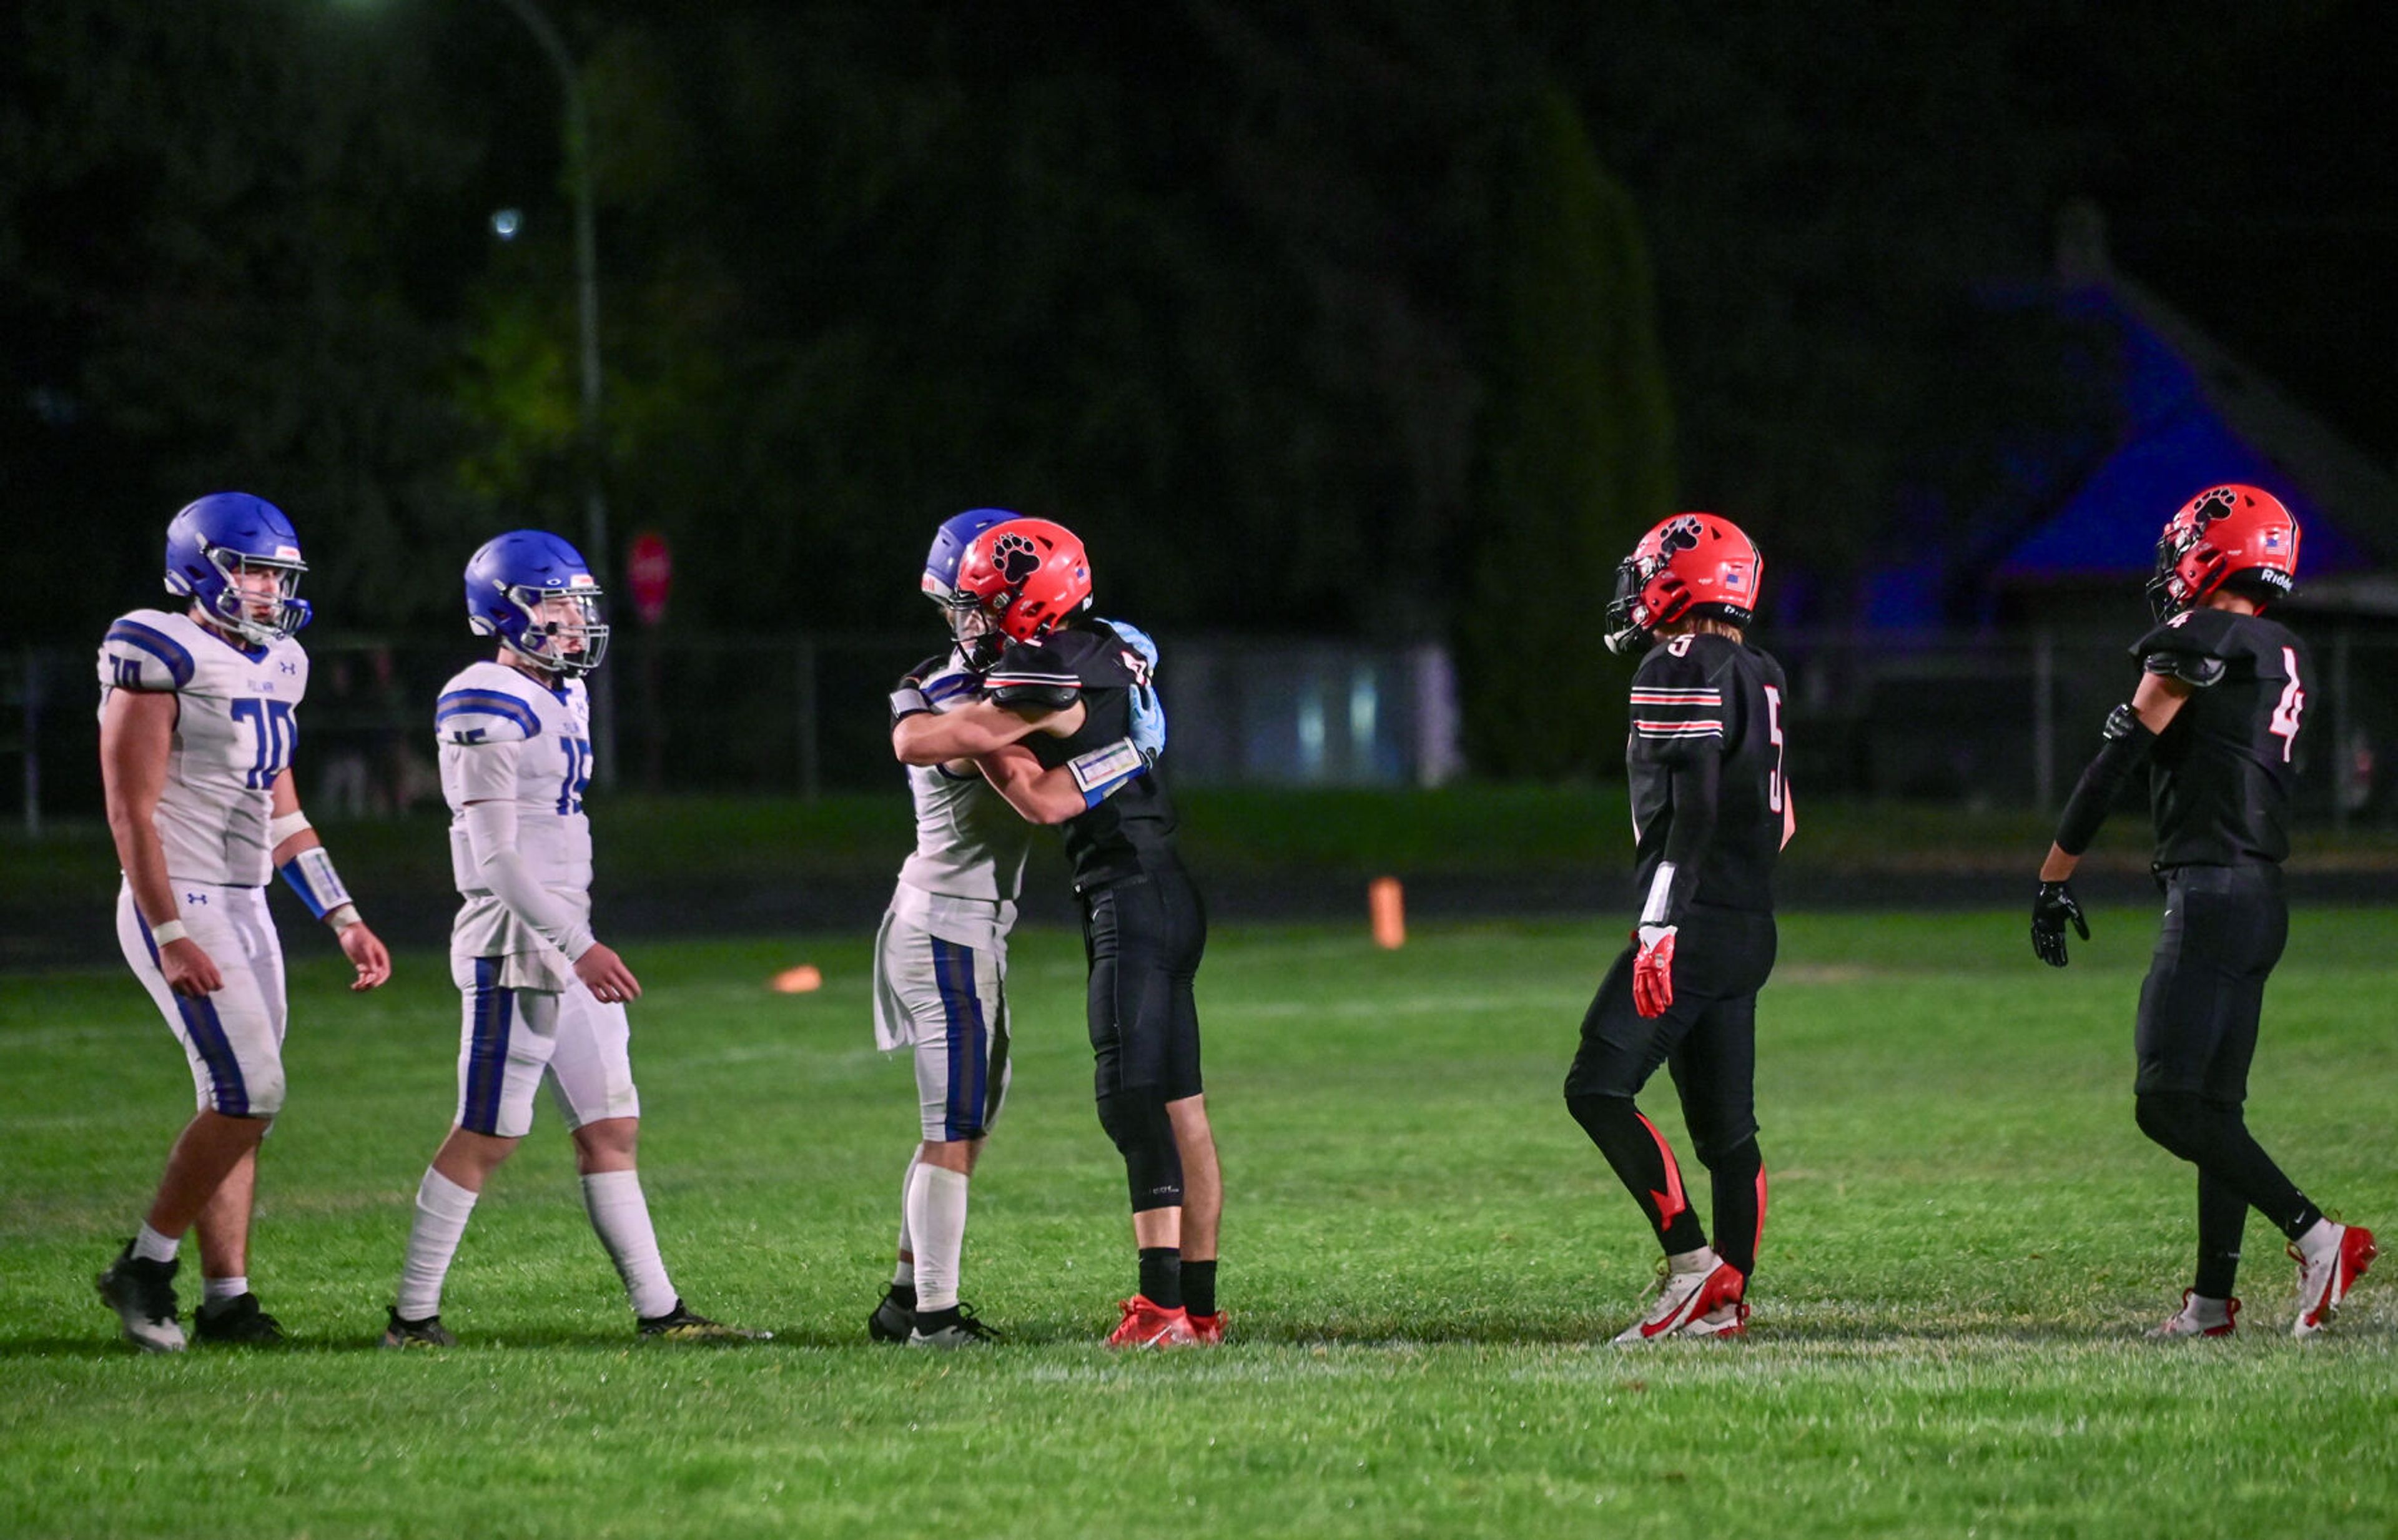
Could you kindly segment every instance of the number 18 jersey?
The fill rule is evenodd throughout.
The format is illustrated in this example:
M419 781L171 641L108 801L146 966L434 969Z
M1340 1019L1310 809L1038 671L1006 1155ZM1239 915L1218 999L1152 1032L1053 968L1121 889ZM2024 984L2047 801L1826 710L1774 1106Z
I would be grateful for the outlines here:
M593 847L583 800L592 768L588 697L583 682L570 679L554 690L522 671L492 660L463 669L445 685L437 702L436 722L443 794L451 811L451 841L454 881L465 901L453 926L452 958L532 954L543 959L551 980L521 987L563 988L563 959L536 931L517 917L484 885L469 844L464 809L469 802L506 801L515 807L518 850L533 880L588 916Z
M1673 770L1704 753L1719 759L1715 828L1690 901L1717 908L1771 913L1772 868L1796 822L1785 773L1782 711L1787 686L1779 662L1760 650L1710 632L1674 637L1652 649L1638 666L1631 689L1631 725L1627 754L1640 892L1647 894L1662 860L1671 822L1687 812L1673 805Z
M310 676L305 652L289 637L262 647L233 641L185 615L140 608L117 619L107 631L98 659L102 710L110 695L119 689L173 694L178 697L167 779L155 817L169 876L196 883L262 887L270 876L269 822L273 782L291 763L298 737L296 713Z

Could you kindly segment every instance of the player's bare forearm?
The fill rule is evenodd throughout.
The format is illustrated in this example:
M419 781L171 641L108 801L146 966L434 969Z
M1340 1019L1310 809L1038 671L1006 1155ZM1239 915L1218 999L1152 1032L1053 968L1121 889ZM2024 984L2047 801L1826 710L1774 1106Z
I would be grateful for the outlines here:
M1005 708L987 700L970 700L946 712L916 711L893 725L894 755L903 763L927 766L962 759L978 759L1021 740L1034 731L1071 732L1079 725L1084 709L1079 701L1062 712L1040 708Z
M1069 770L1062 766L1044 770L1030 750L1017 743L979 757L975 763L990 784L1020 817L1033 823L1059 824L1086 810L1085 798Z
M153 925L176 918L177 913L155 816L166 784L177 702L171 694L117 690L111 693L101 720L101 752L106 814L118 858L141 915Z
M2053 843L2040 869L2039 879L2041 883L2063 882L2070 878L2078 866L2079 858L2064 851Z

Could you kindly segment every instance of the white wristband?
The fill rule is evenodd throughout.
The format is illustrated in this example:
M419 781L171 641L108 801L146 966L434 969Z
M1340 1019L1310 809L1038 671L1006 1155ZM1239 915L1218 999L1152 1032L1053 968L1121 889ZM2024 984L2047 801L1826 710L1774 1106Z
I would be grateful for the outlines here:
M325 914L324 921L337 935L350 926L362 923L362 918L354 903L344 902Z
M181 920L170 920L149 927L153 944L160 947L172 942L187 939L187 928Z
M268 827L268 848L270 852L292 836L312 827L304 812L295 812L272 818Z

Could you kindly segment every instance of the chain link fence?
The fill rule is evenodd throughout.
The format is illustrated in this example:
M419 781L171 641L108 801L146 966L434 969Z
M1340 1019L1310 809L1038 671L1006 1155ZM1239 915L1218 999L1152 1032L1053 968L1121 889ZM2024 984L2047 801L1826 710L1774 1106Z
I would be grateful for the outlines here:
M2099 723L2136 681L2122 635L2047 631L2001 636L1776 634L1761 637L1790 670L1790 774L1808 795L2054 809L2095 744ZM611 655L617 784L644 790L814 795L891 786L885 695L897 675L935 648L925 634L670 638L626 628ZM1456 685L1446 651L1436 644L1384 648L1335 641L1165 637L1160 682L1170 719L1169 765L1183 785L1435 785L1458 776ZM476 655L471 643L312 636L313 678L303 712L302 791L326 816L371 817L439 802L429 721L441 682ZM2398 628L2318 624L2306 628L2313 660L2302 711L2300 817L2313 824L2398 823ZM99 813L94 676L89 650L22 647L0 663L0 767L24 828L37 835L44 817Z

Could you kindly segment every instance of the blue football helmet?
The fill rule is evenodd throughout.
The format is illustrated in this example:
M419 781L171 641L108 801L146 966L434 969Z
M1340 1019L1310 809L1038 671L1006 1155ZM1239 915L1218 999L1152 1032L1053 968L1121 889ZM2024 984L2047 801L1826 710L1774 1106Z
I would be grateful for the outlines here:
M470 626L478 635L496 637L504 646L542 669L580 677L600 667L610 633L600 605L603 591L579 552L564 539L543 531L520 530L498 535L475 551L465 571L465 593Z
M297 632L312 619L311 606L296 597L300 575L306 570L295 531L287 517L274 506L247 493L220 493L199 498L181 509L168 525L164 582L168 592L190 599L207 618L261 647ZM272 594L243 588L236 577L251 573L271 573L276 583Z
M959 649L972 667L985 667L993 660L1004 639L996 636L989 617L973 596L960 593L955 585L965 549L979 534L999 524L1016 520L1021 516L1005 509L984 507L955 514L941 524L928 552L921 583L922 590L942 608Z

